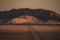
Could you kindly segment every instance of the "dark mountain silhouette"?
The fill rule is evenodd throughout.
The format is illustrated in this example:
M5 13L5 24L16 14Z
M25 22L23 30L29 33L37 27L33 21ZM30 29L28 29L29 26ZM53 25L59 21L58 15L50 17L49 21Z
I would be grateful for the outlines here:
M58 14L55 12L50 10L40 9L32 9L26 8L23 8L19 9L12 9L8 11L5 11L1 12L0 10L0 19L6 19L8 21L14 18L18 17L22 15L30 15L35 17L40 20L48 22L46 21L48 21L52 19L52 20L56 20L56 21L60 22L60 14Z

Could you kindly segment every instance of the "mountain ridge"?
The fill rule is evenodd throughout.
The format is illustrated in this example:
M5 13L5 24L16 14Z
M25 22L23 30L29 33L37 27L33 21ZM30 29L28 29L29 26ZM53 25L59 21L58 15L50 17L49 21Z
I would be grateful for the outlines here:
M20 9L12 9L8 11L0 11L0 20L3 19L7 19L4 21L10 21L10 20L18 17L22 15L29 15L35 17L39 20L45 21L46 22L50 20L57 20L55 21L60 22L60 14L57 13L53 11L44 9L32 9L26 8L22 8Z

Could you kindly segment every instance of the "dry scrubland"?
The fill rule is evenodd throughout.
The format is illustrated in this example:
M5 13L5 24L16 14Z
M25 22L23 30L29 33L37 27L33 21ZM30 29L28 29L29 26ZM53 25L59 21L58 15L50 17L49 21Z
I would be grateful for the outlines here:
M60 25L0 25L0 31L10 31L8 30L13 31L29 31L29 27L32 27L36 30L43 31L41 30L46 31L50 31L48 30L53 31L60 31Z
M0 25L0 40L34 40L31 32L30 27L34 27L33 28L36 32L41 40L59 40L60 30L60 25Z

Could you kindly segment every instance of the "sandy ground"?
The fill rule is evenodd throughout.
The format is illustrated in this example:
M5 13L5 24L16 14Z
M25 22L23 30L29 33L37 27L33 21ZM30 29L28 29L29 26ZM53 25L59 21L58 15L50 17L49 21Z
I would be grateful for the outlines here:
M36 31L39 37L43 40L60 40L59 36L60 38L60 26L49 26L45 25L47 26L33 26L33 27Z
M60 26L58 25L53 25L55 26L51 25L52 26L46 25L40 25L42 26L38 25L0 25L0 31L5 31L6 29L6 31L10 30L14 31L12 30L17 31L21 31L19 30L24 31L28 31L30 29L28 27L30 26L37 30L43 30L50 31L48 30L55 31L60 31Z
M53 25L55 26L51 25L50 26L48 25L43 25L39 26L33 26L34 29L38 31L60 31L60 26L58 25Z
M29 27L33 27L33 29L37 32L38 36L42 39L40 40L59 40L60 38L59 39L60 35L59 37L60 33L60 26L58 25L54 26L50 25L52 26L46 25L0 25L0 40L34 40L31 32Z

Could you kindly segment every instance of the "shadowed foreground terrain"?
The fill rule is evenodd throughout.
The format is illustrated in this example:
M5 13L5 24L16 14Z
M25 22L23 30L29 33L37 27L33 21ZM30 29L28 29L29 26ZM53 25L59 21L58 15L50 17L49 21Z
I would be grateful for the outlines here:
M36 37L34 38L33 34L37 34L37 35L39 38L39 40L60 40L59 36L60 34L60 25L54 25L56 26L52 25L0 25L0 40L35 40ZM34 29L35 33L32 34L32 33ZM33 28L32 32L31 29L31 28Z

